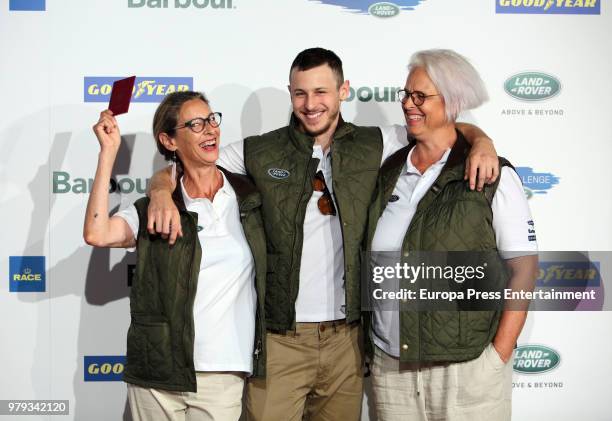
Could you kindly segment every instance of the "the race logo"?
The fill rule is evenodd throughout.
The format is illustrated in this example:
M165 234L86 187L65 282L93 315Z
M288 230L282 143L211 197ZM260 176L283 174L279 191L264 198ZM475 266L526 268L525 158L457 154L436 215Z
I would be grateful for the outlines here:
M46 288L45 263L45 256L9 256L9 292L45 292Z
M513 369L517 372L523 374L537 374L553 370L555 368L560 364L560 356L558 352L548 347L540 345L524 345L516 348Z
M579 14L600 15L600 0L495 0L496 4L496 13L517 14Z
M384 2L369 0L309 0L328 5L338 6L349 12L363 14L368 14L380 18L387 18L396 16L400 14L402 10L413 10L424 0L395 0L392 2L382 1Z
M524 72L512 76L505 81L504 88L507 94L517 99L525 101L538 101L548 99L558 94L561 89L561 82L556 78L548 74L537 72Z
M178 91L184 91L193 90L193 77L137 77L134 85L132 97L132 102L156 103L161 101L167 94ZM123 75L118 77L84 77L84 102L109 102L113 83L117 80L124 79Z
M84 382L97 381L122 381L126 358L125 356L84 356Z
M46 11L46 0L9 0L9 11Z
M535 195L545 194L551 189L558 184L560 179L551 173L537 173L530 167L515 167L516 171L521 179L527 198L529 199Z

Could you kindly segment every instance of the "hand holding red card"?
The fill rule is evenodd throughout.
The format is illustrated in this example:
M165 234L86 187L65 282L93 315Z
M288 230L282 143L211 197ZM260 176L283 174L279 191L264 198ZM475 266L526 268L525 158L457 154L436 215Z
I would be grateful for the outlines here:
M127 78L115 81L113 85L108 109L111 110L114 116L120 115L128 112L136 76L132 76Z

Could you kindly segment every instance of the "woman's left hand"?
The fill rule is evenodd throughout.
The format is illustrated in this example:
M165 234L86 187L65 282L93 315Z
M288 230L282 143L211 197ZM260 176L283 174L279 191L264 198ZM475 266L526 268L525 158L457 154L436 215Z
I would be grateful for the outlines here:
M485 183L490 184L494 182L499 175L499 165L498 156L491 140L487 137L481 137L474 141L469 155L466 161L466 165L464 179L469 181L470 190L476 189L481 192Z

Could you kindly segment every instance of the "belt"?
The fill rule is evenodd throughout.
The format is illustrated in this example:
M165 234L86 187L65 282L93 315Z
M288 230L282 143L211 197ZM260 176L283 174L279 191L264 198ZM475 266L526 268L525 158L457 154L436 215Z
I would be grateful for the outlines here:
M320 331L322 332L329 328L336 330L335 329L340 326L351 326L358 325L361 321L357 320L347 323L346 318L333 320L317 322L297 322L296 325L307 326L317 326ZM288 333L295 334L295 329L283 329L267 328L267 332L275 334L279 334L284 335Z

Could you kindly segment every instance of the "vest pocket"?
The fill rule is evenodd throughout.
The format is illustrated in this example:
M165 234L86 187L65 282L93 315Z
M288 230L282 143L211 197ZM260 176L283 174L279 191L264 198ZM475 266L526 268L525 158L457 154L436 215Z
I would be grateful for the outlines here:
M132 374L137 377L147 380L160 381L166 380L171 376L173 364L171 352L171 337L169 324L166 322L147 322L133 321L128 331L127 344L127 364Z

